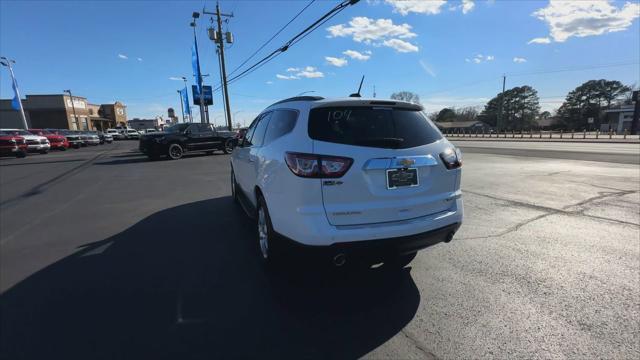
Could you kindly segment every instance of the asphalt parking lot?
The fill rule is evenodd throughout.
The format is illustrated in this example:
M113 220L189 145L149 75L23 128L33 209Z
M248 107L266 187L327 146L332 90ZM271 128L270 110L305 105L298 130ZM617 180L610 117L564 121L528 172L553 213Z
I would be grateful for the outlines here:
M108 145L0 161L0 355L3 359L192 358L381 358L400 359L465 358L637 358L640 354L640 169L633 159L640 156L640 146L635 144L601 158L577 147L567 150L488 149L464 143L463 187L465 204L465 223L452 242L425 249L403 273L389 274L376 268L364 273L298 271L282 276L267 275L260 267L253 238L253 224L230 199L228 155L192 155L178 161L149 161L135 150L137 143L123 141Z

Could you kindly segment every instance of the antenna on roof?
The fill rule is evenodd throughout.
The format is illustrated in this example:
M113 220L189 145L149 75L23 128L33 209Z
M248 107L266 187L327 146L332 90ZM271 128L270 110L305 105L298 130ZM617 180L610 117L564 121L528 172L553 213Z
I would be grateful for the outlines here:
M350 95L350 97L361 97L360 91L361 91L362 86L365 76L363 75L357 92Z

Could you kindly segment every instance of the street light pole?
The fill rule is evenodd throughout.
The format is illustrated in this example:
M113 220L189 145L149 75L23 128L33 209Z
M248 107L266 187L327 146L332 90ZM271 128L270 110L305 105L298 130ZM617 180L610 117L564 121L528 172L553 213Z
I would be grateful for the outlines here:
M186 122L184 111L183 100L182 94L181 90L177 90L177 91L179 95L180 101L181 111L183 122Z
M62 91L68 93L71 99L71 103L74 117L74 122L77 121L78 121L78 129L74 129L76 130L80 130L79 127L79 118L77 117L74 102L73 97L70 89L66 90L64 90Z
M198 72L196 81L197 80L199 91L199 102L201 119L201 123L205 123L206 121L204 110L203 82L201 72L197 39L196 30L196 20L201 15L197 12L193 12L192 17L193 15L193 20L190 25L193 27L194 43L196 55L197 71Z
M187 78L183 76L180 78L182 78L184 82L185 94L188 94L187 82ZM193 122L192 114L189 107L188 112L189 118L189 122ZM183 116L183 121L184 119L184 114ZM186 105L189 106L189 104Z
M0 64L8 67L12 80L13 86L19 105L19 110L22 122L25 130L28 129L28 126L22 102L17 83L13 70L13 69L11 64L16 62L13 60L11 60L5 57L0 57Z

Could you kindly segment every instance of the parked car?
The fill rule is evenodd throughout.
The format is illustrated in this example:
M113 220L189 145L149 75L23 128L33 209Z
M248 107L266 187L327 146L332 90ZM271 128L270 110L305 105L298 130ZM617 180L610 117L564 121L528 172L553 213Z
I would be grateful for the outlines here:
M116 129L107 129L105 133L111 135L114 141L115 140L121 140L125 139L125 136L121 132Z
M106 133L102 132L98 134L100 135L103 142L104 143L111 144L113 141L114 140L112 135L108 133Z
M65 150L69 148L69 143L65 136L56 133L46 129L29 129L28 131L32 134L46 137L49 141L51 149Z
M20 129L0 129L0 132L6 133L10 135L23 137L25 141L29 152L38 152L44 154L48 153L50 149L50 144L46 137L33 134L26 130Z
M95 132L89 131L85 131L81 133L85 140L87 145L95 146L100 144L100 140L99 135Z
M6 156L25 157L27 154L27 146L24 138L20 136L11 135L7 133L0 132L0 156Z
M264 262L269 265L282 259L285 249L303 248L331 259L337 267L349 262L383 263L385 267L394 268L403 267L412 261L417 251L440 242L449 242L463 221L463 208L460 187L462 157L460 151L451 144L422 112L421 106L405 102L355 98L328 100L318 97L295 97L273 104L262 112L253 122L231 157L231 189L234 200L238 201L250 216L256 219L256 241Z
M165 155L172 159L180 159L185 153L192 152L206 152L210 154L217 150L223 151L226 155L233 151L234 141L232 137L224 136L215 130L211 124L191 123L182 123L166 128L164 132L148 134L142 136L139 143L139 150L152 159Z
M126 138L129 139L138 139L140 138L140 134L137 130L131 129L127 129L126 132Z
M66 137L70 147L72 147L76 149L87 145L83 145L84 142L82 136L79 132L70 130L62 129L61 130L57 130L57 133Z

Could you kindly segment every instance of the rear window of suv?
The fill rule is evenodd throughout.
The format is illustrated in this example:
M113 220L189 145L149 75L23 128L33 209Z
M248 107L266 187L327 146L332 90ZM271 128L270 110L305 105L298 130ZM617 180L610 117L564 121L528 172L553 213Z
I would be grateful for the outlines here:
M312 139L321 141L351 145L398 149L414 147L432 143L442 138L441 132L419 111L406 109L376 107L329 107L312 109L309 118L309 135Z

